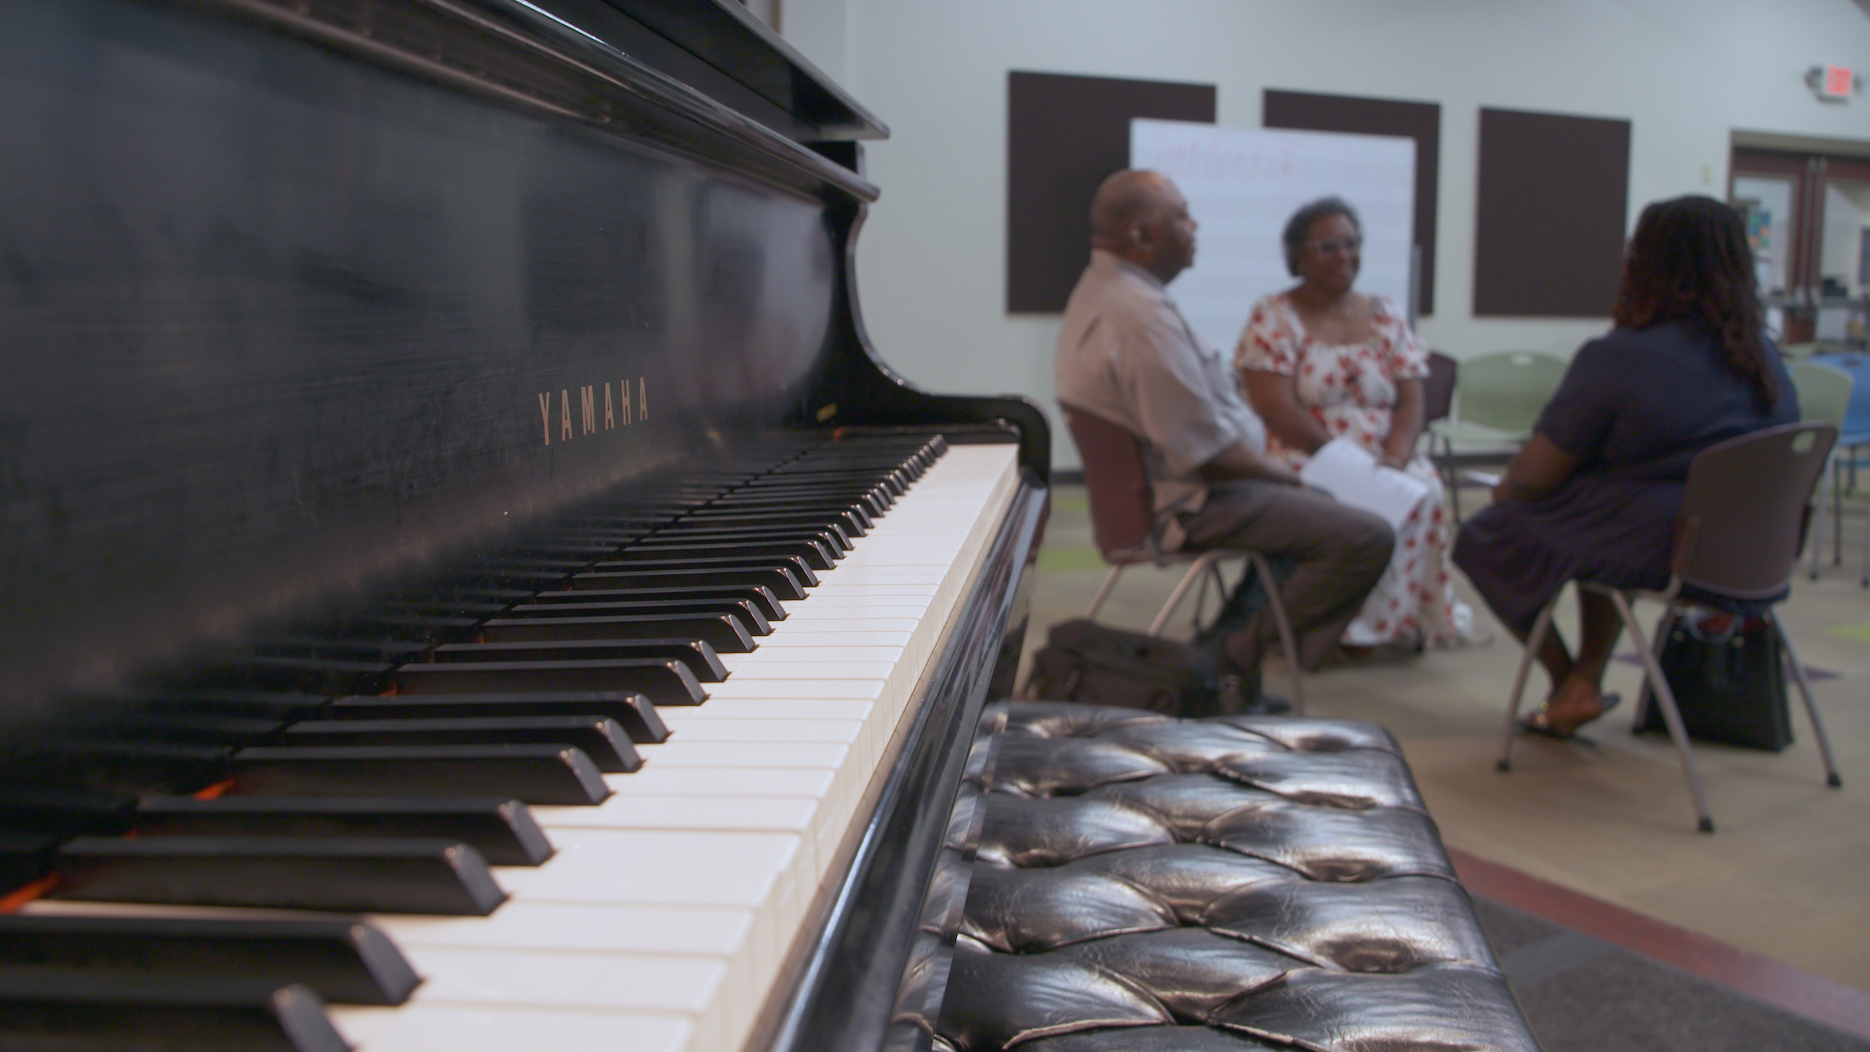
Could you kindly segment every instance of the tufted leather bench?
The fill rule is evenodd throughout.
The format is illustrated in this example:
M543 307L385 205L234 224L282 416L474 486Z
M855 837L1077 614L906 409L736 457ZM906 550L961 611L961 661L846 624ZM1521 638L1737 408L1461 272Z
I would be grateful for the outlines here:
M1328 1052L1533 1052L1537 1049L1458 882L1394 739L1380 727L1353 721L1243 716L1180 720L1134 709L1042 702L1010 703L990 774L967 899L934 1033L934 1049L956 1052L1220 1052L1297 1048Z

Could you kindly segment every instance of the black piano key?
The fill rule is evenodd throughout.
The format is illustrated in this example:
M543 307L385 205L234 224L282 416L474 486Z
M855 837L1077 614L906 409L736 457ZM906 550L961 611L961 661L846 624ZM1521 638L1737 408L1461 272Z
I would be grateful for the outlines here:
M304 797L227 796L205 801L189 797L147 797L136 803L136 829L150 835L212 837L372 837L457 840L475 848L492 865L539 866L554 853L552 846L522 801L498 797L417 797L393 795Z
M513 692L379 696L361 696L338 699L328 711L331 720L383 720L479 718L531 718L551 716L606 717L619 722L634 743L657 743L667 740L669 733L650 701L640 693L608 691L544 691L527 693Z
M230 747L179 742L97 741L73 738L39 742L8 762L8 776L26 785L100 793L129 793L150 792L193 793L227 778Z
M251 654L222 659L176 674L172 683L180 687L226 688L285 691L292 690L335 694L362 693L380 690L393 664L381 661L355 661Z
M608 556L595 564L600 567L608 564L667 559L675 557L691 559L730 555L745 558L779 556L800 559L812 571L830 570L835 564L838 556L815 540L784 542L748 540L740 543L730 542L703 543L690 541L669 542L643 541Z
M359 614L335 623L335 627L344 631L379 633L385 636L430 644L454 641L471 637L486 617L379 611L371 614Z
M189 712L166 713L142 711L128 714L105 725L89 724L86 730L107 731L114 737L141 742L166 742L232 746L263 744L277 736L288 723L281 720L212 715Z
M619 541L615 543L595 543L588 541L570 540L533 539L511 549L515 558L576 561L576 568L581 568L596 560L609 557L626 544L636 542L634 537L627 541Z
M613 590L625 588L672 588L729 585L756 585L765 587L782 600L797 600L805 598L805 582L787 566L727 566L665 567L652 563L633 563L619 569L598 569L576 575L567 583L572 590Z
M639 603L688 602L699 603L723 600L731 602L751 604L768 622L783 621L787 615L777 596L771 590L758 586L715 585L678 588L662 588L584 589L540 592L526 608L558 603L611 603L626 602Z
M531 591L550 586L562 574L501 565L497 562L474 565L451 574L445 582L432 582L428 585L406 589L389 597L395 600L440 604L457 601L477 603L514 601Z
M82 837L64 844L54 856L60 882L51 895L63 899L188 905L473 916L487 916L505 899L480 854L464 843L441 839L239 837L143 837L125 838Z
M603 773L629 773L641 768L642 761L625 729L607 716L582 716L453 718L449 719L334 720L306 721L293 725L278 741L284 747L530 744L572 745L583 752Z
M651 658L683 662L699 682L719 682L726 678L726 670L714 648L704 641L695 639L651 638L647 639L598 639L543 641L509 641L451 644L436 648L433 655L436 662L490 661L547 661Z
M45 878L54 868L59 837L42 833L0 830L0 896Z
M697 509L697 513L776 511L780 512L849 513L856 515L869 527L887 510L888 504L865 490L851 490L840 492L821 490L767 489L750 487L710 503L705 509Z
M191 713L217 717L290 721L313 716L328 703L332 695L293 692L220 690L203 689L154 692L130 696L152 713Z
M0 959L12 967L102 970L168 977L269 977L301 983L329 1002L390 1006L403 1004L420 981L397 947L377 928L361 918L305 920L244 920L36 915L0 915Z
M882 487L798 488L779 486L751 486L708 506L709 511L741 511L764 510L820 511L826 509L849 508L861 511L872 523L892 508L896 498Z
M202 979L62 970L0 968L0 1047L37 1052L129 1052L154 1049L186 1049L192 1052L348 1052L350 1047L327 1018L322 1000L307 986L241 978Z
M831 521L866 534L873 525L873 517L861 507L851 502L797 504L784 501L769 502L763 501L739 504L725 502L698 508L680 521L685 523L714 522L724 524L731 521L742 525L759 525L769 522L816 521L820 523Z
M235 751L231 762L234 794L285 796L380 795L454 796L489 795L516 798L534 804L594 805L611 795L594 763L577 747L554 744L391 746L361 746L252 748Z
M700 510L680 520L679 527L695 527L706 526L715 528L805 526L820 527L833 522L850 537L863 536L869 528L851 515L831 515L814 513L752 512L711 512Z
M481 639L486 643L614 639L652 639L672 635L704 640L718 653L747 653L756 648L753 636L741 618L725 613L712 616L690 615L663 617L649 615L563 616L563 606L528 607L526 614L490 621L482 628ZM760 625L771 632L763 618L759 618ZM583 605L565 604L581 610Z
M522 600L532 593L510 600L439 602L386 603L375 608L374 613L405 615L419 615L475 619L496 616L514 603ZM562 580L564 575L554 575L552 582Z
M704 527L686 527L675 525L642 538L632 544L677 545L691 541L703 542L744 540L750 543L761 543L771 541L813 540L840 556L851 551L853 547L848 535L835 526L827 525L815 527L801 526L758 528L741 530Z
M129 828L134 816L136 797L128 794L90 793L27 788L14 784L7 784L0 792L0 829L7 832L45 834L60 839L81 835L104 835L121 833Z
M883 486L896 496L901 496L913 480L910 473L899 467L890 467L880 462L873 465L852 464L777 471L765 477L768 485L788 483L832 483L845 482L858 478Z
M474 693L564 690L635 692L645 695L654 705L700 705L707 696L691 670L681 660L615 659L609 660L525 661L483 661L409 665L398 670L393 679L399 694Z
M251 647L254 653L268 656L350 660L364 660L394 663L419 658L428 648L428 644L416 641L347 634L330 636L298 635L269 638Z

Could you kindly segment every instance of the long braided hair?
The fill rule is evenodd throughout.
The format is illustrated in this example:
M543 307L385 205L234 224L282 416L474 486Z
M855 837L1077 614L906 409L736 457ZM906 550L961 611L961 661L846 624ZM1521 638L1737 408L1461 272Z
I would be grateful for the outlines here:
M1780 398L1779 384L1766 359L1763 314L1757 291L1753 260L1739 212L1710 197L1693 195L1652 203L1643 210L1626 251L1623 274L1613 320L1620 326L1639 330L1665 321L1677 321L1718 341L1723 350L1725 363L1754 389L1761 409L1770 409Z

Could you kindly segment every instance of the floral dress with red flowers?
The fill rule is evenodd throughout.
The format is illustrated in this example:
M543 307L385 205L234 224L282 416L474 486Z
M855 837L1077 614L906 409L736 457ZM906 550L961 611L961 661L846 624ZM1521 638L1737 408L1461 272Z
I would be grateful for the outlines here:
M1346 436L1377 457L1390 429L1399 380L1427 377L1427 352L1390 299L1372 296L1373 333L1363 344L1332 346L1313 342L1289 301L1282 294L1265 297L1255 304L1235 354L1237 369L1294 376L1298 401L1335 437ZM1455 598L1446 555L1450 542L1440 477L1423 456L1416 454L1405 469L1432 487L1398 530L1392 563L1344 634L1344 643L1357 647L1389 643L1440 645L1466 640L1472 633L1472 610ZM1298 470L1309 456L1268 434L1268 455Z

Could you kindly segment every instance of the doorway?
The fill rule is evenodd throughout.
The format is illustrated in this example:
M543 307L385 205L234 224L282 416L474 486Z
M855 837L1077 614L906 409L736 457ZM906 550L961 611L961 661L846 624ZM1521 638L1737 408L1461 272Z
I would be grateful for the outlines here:
M1760 290L1772 326L1783 344L1825 343L1864 346L1870 315L1870 159L1735 147L1731 158L1729 200L1744 216L1754 252Z

